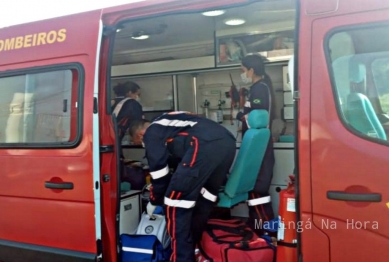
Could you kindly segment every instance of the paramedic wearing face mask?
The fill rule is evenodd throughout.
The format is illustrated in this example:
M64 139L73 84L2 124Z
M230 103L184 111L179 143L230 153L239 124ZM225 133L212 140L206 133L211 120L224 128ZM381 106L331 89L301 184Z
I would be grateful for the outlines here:
M217 196L219 189L227 179L227 175L235 155L236 145L235 137L225 128L214 121L186 112L173 112L162 115L150 124L144 120L135 122L130 129L130 133L133 137L137 137L144 145L150 170L152 186L150 190L150 201L147 207L148 214L152 215L155 207L164 205L168 232L171 238L172 253L170 261L177 262L195 262L194 252L196 243L200 240L210 214L212 210L216 205L218 200ZM181 160L173 174L169 172L168 159L170 155Z
M256 109L266 109L269 113L269 126L270 130L273 117L273 91L270 79L266 73L263 61L261 57L256 55L248 55L242 59L242 64L241 66L242 72L241 76L244 83L251 85L249 92L248 99L244 107L244 112L239 112L237 115L237 119L242 121L242 137L248 128L246 118L250 111ZM274 218L274 215L270 201L269 189L273 174L273 169L275 162L273 147L272 138L270 137L260 170L253 191L249 193L249 199L248 203L249 209L249 219L248 223L259 235L263 232L259 229L255 227L256 221L268 221Z
M132 120L138 120L143 118L143 110L141 104L139 103L140 89L139 85L133 82L129 81L122 84L119 84L113 88L116 95L116 97L112 102L112 109L117 118L119 138L121 142L123 138L130 125Z

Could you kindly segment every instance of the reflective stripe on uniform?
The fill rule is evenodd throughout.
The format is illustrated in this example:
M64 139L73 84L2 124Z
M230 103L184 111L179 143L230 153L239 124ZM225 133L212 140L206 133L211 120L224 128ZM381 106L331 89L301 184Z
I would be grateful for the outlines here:
M165 197L164 199L164 203L168 206L184 208L188 209L194 207L196 202L196 201L178 200L176 200Z
M133 99L131 98L126 98L122 100L116 105L116 106L113 113L116 117L118 116L121 110L123 105L124 105L124 103L130 99Z
M124 251L131 252L140 253L149 254L153 254L153 250L151 249L134 248L129 247L123 247L122 250Z
M265 196L267 197L262 197L254 199L248 200L247 201L248 205L250 206L254 206L263 204L271 202L271 200L270 196Z
M191 121L173 120L166 119L163 119L155 121L151 124L157 124L165 126L172 126L181 127L190 126L192 127L198 123L196 122Z
M201 189L201 194L202 194L204 198L212 202L216 202L217 200L217 196L212 194L207 190L204 188Z
M150 172L150 174L153 179L157 179L161 178L165 176L169 173L169 167L167 166L164 168L156 171Z

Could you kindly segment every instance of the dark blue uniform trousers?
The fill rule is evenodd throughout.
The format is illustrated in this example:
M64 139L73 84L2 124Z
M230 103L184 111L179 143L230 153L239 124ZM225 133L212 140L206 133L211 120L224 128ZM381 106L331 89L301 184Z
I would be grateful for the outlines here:
M210 141L203 141L192 136L190 146L186 152L171 179L166 191L164 200L168 232L171 238L172 255L169 261L180 262L190 262L195 261L194 254L195 245L201 238L202 233L205 229L207 221L212 210L217 205L217 200L212 198L212 196L216 197L220 188L226 180L226 176L234 159L236 148L236 144L233 138L228 137L221 139Z

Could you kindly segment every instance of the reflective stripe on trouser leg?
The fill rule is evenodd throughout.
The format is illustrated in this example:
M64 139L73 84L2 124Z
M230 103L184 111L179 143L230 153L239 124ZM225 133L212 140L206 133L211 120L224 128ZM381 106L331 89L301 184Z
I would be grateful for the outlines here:
M169 236L170 234L171 239L171 243L172 253L170 259L172 261L176 261L176 252L177 248L176 233L175 234L176 226L176 208L173 206L167 205L167 222L168 220L167 229ZM174 194L177 192L173 191L170 196L170 200L174 200L175 196L176 195L178 196L175 198L180 198L181 193L178 194Z
M180 200L184 196L179 192L174 191L168 196L170 197L165 197L167 225L168 229L169 236L171 237L171 243L172 253L169 261L176 262L185 262L194 260L194 252L193 254L194 247L193 243L189 241L188 237L191 233L191 224L193 211L196 201Z
M196 203L196 201L192 201L184 200L173 199L165 197L164 202L167 206L174 207L184 208L188 209L194 207Z
M264 207L266 205L270 205L270 200L271 202L270 196L262 197L258 194L253 192L251 194L250 192L251 199L247 201L248 203L249 209L251 210L253 209L256 215L256 218L263 221L269 221L269 219L266 211Z
M212 194L213 193L210 193L207 189L203 188L202 188L200 192L204 198L212 202L216 202L217 200L217 196Z
M261 197L253 199L247 200L248 205L251 206L261 205L267 203L271 202L271 200L270 196L265 196L267 197Z

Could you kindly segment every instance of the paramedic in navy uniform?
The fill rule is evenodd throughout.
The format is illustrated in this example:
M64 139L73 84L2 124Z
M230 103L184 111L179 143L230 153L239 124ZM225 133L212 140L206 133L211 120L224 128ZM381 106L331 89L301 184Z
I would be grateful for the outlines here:
M210 214L217 203L217 197L219 189L226 180L226 176L234 159L236 148L236 141L234 136L225 128L212 120L195 115L188 112L171 112L160 116L150 124L146 120L134 122L130 129L131 136L138 139L144 145L150 170L152 185L150 192L150 201L147 207L148 214L152 214L156 206L166 206L167 229L172 241L171 245L173 253L169 261L180 262L195 262L195 244L200 240ZM168 161L169 155L181 160L173 174L169 170Z
M272 86L269 76L265 73L265 69L263 61L261 57L257 55L247 55L242 60L242 64L241 66L242 72L241 76L244 83L251 84L248 96L248 100L244 106L244 111L237 114L237 119L242 121L242 138L249 127L247 127L246 117L251 110L258 109L264 109L268 111L269 115L269 127L271 131L271 125L274 113L273 93ZM270 201L269 189L273 174L273 169L275 162L273 147L272 137L270 136L267 147L254 189L249 194L249 199L248 203L249 209L249 218L248 222L250 227L259 234L262 234L262 230L255 228L255 220L264 222L273 219L274 215Z
M131 81L127 81L127 82L119 84L114 87L114 91L116 96L111 103L113 112L116 113L119 139L121 142L123 138L130 125L132 120L139 120L143 118L143 110L141 104L139 103L140 89L139 85Z

